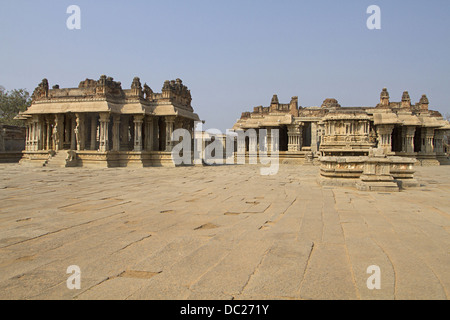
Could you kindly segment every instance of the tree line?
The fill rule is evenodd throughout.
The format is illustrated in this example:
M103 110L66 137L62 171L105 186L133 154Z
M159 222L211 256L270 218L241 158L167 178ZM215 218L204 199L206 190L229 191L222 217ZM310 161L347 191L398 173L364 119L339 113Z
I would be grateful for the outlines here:
M31 99L30 95L28 91L24 89L15 89L10 91L6 91L4 87L0 86L0 124L4 125L23 126L23 121L13 119L15 116L24 111L31 105Z

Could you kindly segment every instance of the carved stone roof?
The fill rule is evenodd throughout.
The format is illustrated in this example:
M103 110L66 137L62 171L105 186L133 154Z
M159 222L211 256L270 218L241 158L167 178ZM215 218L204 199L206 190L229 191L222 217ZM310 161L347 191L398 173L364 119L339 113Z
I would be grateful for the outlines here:
M134 78L131 84L131 89L126 90L122 89L121 83L113 80L113 78L102 75L97 81L92 79L86 79L80 82L77 88L60 88L55 85L53 89L49 89L48 79L44 79L34 91L32 98L32 104L21 116L50 113L85 112L139 113L161 115L172 115L183 114L185 117L199 120L198 115L195 114L191 105L192 98L190 92L180 79L165 82L162 93L154 93L150 87L146 84L142 87L139 77Z

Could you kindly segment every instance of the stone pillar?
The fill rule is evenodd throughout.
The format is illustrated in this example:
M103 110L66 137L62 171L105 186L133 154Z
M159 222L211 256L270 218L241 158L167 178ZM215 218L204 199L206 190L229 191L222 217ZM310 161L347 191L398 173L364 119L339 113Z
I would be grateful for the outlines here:
M51 142L52 141L51 136L52 132L51 127L51 121L50 116L47 116L46 119L46 150L50 150L52 149Z
M30 151L35 151L35 123L34 119L33 119L30 124Z
M35 149L35 151L39 151L40 150L41 138L41 123L39 117L38 117L35 124L36 128Z
M394 127L394 125L380 125L375 129L377 129L378 141L378 147L382 147L383 148L385 153L388 154L392 153L392 134Z
M437 155L444 155L444 148L443 146L444 134L443 130L435 130L434 137L434 151L435 151Z
M301 138L300 140L301 134L301 130L299 126L297 125L292 125L288 126L288 151L301 151Z
M71 122L69 121L70 119L68 115L65 115L64 124L62 125L62 129L64 133L64 140L63 144L69 143L70 142Z
M43 124L42 120L40 116L37 116L36 125L36 151L43 150Z
M134 115L134 120L133 118L134 126L134 150L135 152L139 152L142 151L142 127L144 116L142 115Z
M70 137L70 148L71 150L75 150L76 148L76 131L75 133L76 127L76 117L74 116L72 116L71 119Z
M32 119L29 123L29 151L34 151L34 123Z
M405 127L403 128L406 135L406 152L409 153L414 153L414 140L416 129L415 127Z
M317 144L318 146L317 129L317 123L315 122L311 122L311 151L314 153L318 151Z
M160 140L161 139L160 134L159 121L157 117L154 117L154 128L153 126L154 132L154 139L153 150L157 151L159 150Z
M109 133L109 127L110 117L109 113L100 113L100 136L99 151L101 152L105 152L109 151L109 136L108 131Z
M175 116L167 116L165 117L166 127L166 152L171 152L173 148L173 143L171 140L172 135L174 126Z
M272 140L271 135L272 137L272 128L267 128L266 143L267 152L270 153L272 152L272 143L271 145Z
M28 151L28 143L29 135L28 128L28 124L26 121L25 126L25 130L26 128L25 133L26 133L25 136L25 151Z
M114 115L113 118L113 138L112 136L113 141L113 145L112 150L115 151L120 151L120 115Z
M248 150L250 155L257 155L258 153L258 139L257 135L254 135L250 134L249 137L249 146ZM224 146L225 148L225 145Z
M433 144L434 140L434 128L422 128L422 139L423 147L422 149L423 153L430 154L431 154L434 152L434 148Z
M56 114L55 117L54 121L55 121L52 133L52 138L53 150L58 151L63 148L63 143L64 143L63 139L64 129L64 115L60 115Z
M238 139L237 148L237 152L240 154L245 155L246 151L246 144L245 139L246 141L245 137L241 142L241 139ZM201 136L202 133L200 132L195 132L195 139L198 136L202 137ZM266 150L264 147L263 150ZM243 131L244 133L246 132L244 131ZM266 147L266 142L265 145Z
M85 148L85 127L84 114L79 114L78 112L76 115L76 126L74 130L76 141L76 147L78 151L84 150Z
M30 133L31 138L30 145L30 150L32 151L36 151L36 123L34 119L33 119L31 123L31 135Z
M32 151L33 149L33 145L32 147L33 141L33 122L31 121L29 121L28 126L28 151Z
M33 122L29 121L27 127L27 150L30 151L32 150L32 123Z
M92 115L91 120L91 133L90 146L90 150L96 150L97 136L97 115Z
M401 152L405 153L407 150L407 142L406 131L406 127L401 127Z
M47 141L46 135L47 133L45 115L40 121L40 132L41 130L40 137L40 150L47 150L46 147L46 139Z
M33 116L32 125L32 146L31 150L33 151L37 151L40 149L41 135L41 130L40 126L41 124L39 120L39 116Z
M152 116L147 116L145 119L146 136L145 137L145 149L149 151L153 151L154 149L154 142L155 138L154 133L154 117Z
M120 136L121 150L125 150L128 151L129 149L129 120L128 116L123 115L121 119L120 128Z

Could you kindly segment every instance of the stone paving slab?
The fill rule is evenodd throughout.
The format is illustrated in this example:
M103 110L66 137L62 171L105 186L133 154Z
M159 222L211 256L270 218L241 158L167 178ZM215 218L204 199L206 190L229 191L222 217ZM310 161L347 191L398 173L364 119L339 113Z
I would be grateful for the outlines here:
M317 184L318 167L282 165L276 176L260 176L259 166L230 166L163 168L116 168L102 169L68 168L57 169L26 167L15 164L0 164L0 299L290 299L448 299L450 294L450 167L418 167L416 175L420 187L395 193L383 192L364 192L348 187L323 187ZM70 275L65 272L70 265L79 265L81 272L81 289L69 290L66 282ZM377 265L381 272L381 289L371 290L367 286L367 267Z

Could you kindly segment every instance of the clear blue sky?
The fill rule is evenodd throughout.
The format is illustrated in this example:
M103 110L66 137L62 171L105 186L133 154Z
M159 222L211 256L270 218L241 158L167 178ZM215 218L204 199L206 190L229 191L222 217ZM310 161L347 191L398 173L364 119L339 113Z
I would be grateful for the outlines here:
M299 102L303 107L320 105L325 98L336 98L344 106L373 106L378 103L381 89L387 87L393 101L400 101L403 90L408 90L415 104L425 92L429 97L432 108L444 114L450 111L450 0L415 1L353 0L306 1L294 0L229 0L225 1L209 0L120 1L108 0L82 1L0 0L0 84L7 89L25 88L32 92L43 78L48 78L50 85L58 84L62 87L76 87L80 81L89 78L98 79L102 73L114 77L125 89L130 87L133 77L138 76L154 90L160 92L164 80L180 78L191 89L195 111L206 121L205 128L217 128L223 130L231 127L243 111L250 111L257 105L268 105L273 94L277 93L281 103L289 103L291 96L299 96ZM366 23L368 18L367 7L373 4L381 7L382 30L367 30ZM66 29L67 7L74 4L81 8L81 30Z

